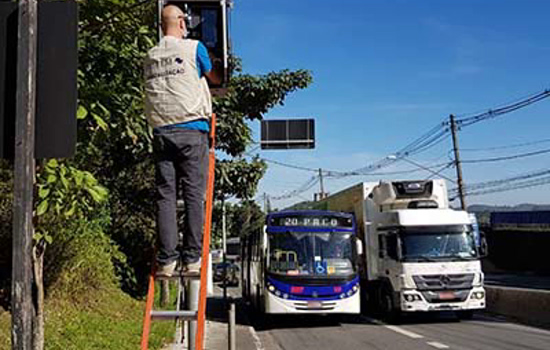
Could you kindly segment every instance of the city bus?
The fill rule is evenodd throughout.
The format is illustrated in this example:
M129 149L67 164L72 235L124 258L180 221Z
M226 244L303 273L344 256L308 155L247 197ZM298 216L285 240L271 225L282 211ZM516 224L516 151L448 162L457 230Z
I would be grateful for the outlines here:
M268 214L263 231L248 235L241 240L242 267L241 272L243 297L251 302L258 311L268 314L296 314L300 313L325 314L335 313L344 314L360 314L360 290L357 261L362 249L361 242L357 239L355 219L352 214L327 211L302 210L304 211L284 211Z

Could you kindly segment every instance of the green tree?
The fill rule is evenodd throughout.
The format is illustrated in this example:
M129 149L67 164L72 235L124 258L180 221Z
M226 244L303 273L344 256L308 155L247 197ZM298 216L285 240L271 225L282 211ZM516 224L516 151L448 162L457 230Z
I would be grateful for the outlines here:
M152 133L143 114L143 87L141 67L144 55L155 43L157 36L155 1L130 0L80 0L79 5L79 59L78 82L79 93L77 154L74 158L57 164L48 163L38 172L37 231L36 240L38 248L51 241L44 260L46 284L59 278L48 274L49 252L61 251L69 243L76 252L78 243L89 249L92 242L104 242L103 232L107 232L123 254L117 254L115 248L111 253L115 268L125 290L135 295L141 295L146 285L145 278L150 269L155 233L154 200L154 164L152 154ZM235 74L229 83L227 96L214 99L214 110L218 117L217 149L219 158L216 169L216 199L234 198L248 200L254 196L258 183L267 167L259 158L246 159L243 154L253 141L248 123L257 121L273 107L284 102L287 95L310 84L312 75L304 70L293 71L283 70L257 76L242 73L239 60L233 60ZM3 192L0 196L2 227L11 220L11 191ZM77 239L74 232L81 232L80 227L90 228L89 232L96 232L86 241ZM3 246L11 246L11 230L0 231ZM2 185L11 187L11 177L2 175ZM56 179L49 182L51 171L55 173ZM10 170L8 165L2 164L1 171Z
M80 12L80 60L79 83L80 109L78 162L93 172L110 193L109 204L112 219L109 232L127 257L126 262L116 261L119 273L123 275L126 290L140 292L151 261L154 232L154 179L151 143L151 132L143 115L143 99L141 63L146 51L153 46L157 36L157 29L155 25L156 8L154 2L145 3L137 1L98 0L82 2ZM266 169L266 164L257 158L247 160L241 156L252 142L251 131L248 122L260 120L269 109L284 102L285 97L294 90L306 88L311 81L310 72L284 70L257 76L242 73L239 60L233 60L235 76L230 80L227 94L223 97L214 99L214 110L217 115L217 149L221 158L216 165L216 199L232 198L248 199L254 196L258 183Z

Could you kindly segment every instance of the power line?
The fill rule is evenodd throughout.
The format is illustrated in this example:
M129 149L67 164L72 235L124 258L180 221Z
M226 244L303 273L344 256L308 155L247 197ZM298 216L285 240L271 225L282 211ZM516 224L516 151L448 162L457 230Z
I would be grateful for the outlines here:
M462 127L466 127L485 120L492 119L497 117L520 109L550 97L550 90L547 89L541 92L536 93L526 98L508 105L494 109L468 117L457 119L457 124Z
M472 191L477 190L494 187L505 185L514 182L550 175L550 169L543 169L537 171L525 173L511 177L495 180L481 182L468 185L466 188L468 191ZM449 192L457 192L457 189L453 189Z
M519 148L538 144L546 143L550 142L550 139L543 139L541 140L540 140L515 144L499 146L488 147L484 148L461 148L461 151L472 152L478 152L491 151L505 149Z
M550 176L544 178L532 180L527 181L513 185L506 185L506 187L501 187L493 189L482 190L478 191L467 192L466 194L469 196L477 196L481 195L494 193L505 192L514 190L527 188L540 186L550 184ZM456 199L456 196L450 199L452 200Z
M508 156L497 157L491 158L478 159L462 160L463 163L468 163L470 164L475 163L479 163L494 162L508 160L516 159L534 156L542 154L550 153L550 149L545 149L537 151L519 154Z
M301 194L312 188L314 186L319 182L319 176L313 176L313 177L308 180L308 181L298 188L292 191L282 195L278 196L270 196L271 200L279 200L288 199Z

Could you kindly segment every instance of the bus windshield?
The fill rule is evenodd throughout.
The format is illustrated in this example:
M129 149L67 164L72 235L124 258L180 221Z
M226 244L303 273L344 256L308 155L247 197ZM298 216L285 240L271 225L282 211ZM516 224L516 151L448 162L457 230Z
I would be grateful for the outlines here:
M402 251L403 259L411 261L416 260L426 261L433 260L468 260L477 258L475 239L471 227L466 225L453 225L451 226L427 227L412 227L402 230L400 236L402 243Z
M269 251L268 268L269 272L279 274L299 276L337 277L348 276L355 272L352 255L352 237L351 233L334 232L289 232L269 233Z

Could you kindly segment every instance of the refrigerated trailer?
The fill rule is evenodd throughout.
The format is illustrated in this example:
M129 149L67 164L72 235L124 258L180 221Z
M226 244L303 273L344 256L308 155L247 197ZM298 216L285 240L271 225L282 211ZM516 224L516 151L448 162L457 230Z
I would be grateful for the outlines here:
M425 181L403 181L363 182L330 196L316 204L315 208L353 213L357 221L358 235L364 246L360 267L361 287L370 305L379 308L387 317L394 317L402 313L423 312L447 310L455 311L459 317L470 318L474 310L485 309L485 291L483 285L484 276L481 267L480 258L484 253L477 243L471 217L464 211L450 209L445 181L437 179Z

